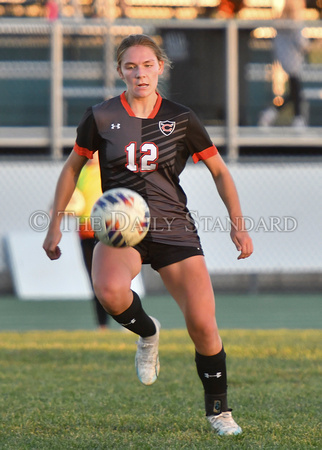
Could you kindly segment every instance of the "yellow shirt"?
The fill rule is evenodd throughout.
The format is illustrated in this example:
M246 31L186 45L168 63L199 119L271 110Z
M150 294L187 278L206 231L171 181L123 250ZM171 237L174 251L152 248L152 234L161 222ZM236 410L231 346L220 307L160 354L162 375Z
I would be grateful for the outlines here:
M90 216L92 208L97 199L102 195L101 186L100 168L98 163L90 161L84 166L80 174L75 191L71 200L66 209L67 210L80 217L80 225L79 234L82 239L86 238L90 238L94 236L90 221Z

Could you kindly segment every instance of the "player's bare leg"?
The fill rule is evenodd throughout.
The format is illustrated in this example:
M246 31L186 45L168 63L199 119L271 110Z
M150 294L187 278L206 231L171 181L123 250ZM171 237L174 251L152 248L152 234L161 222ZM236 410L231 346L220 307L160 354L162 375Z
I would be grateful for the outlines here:
M215 315L215 300L211 282L203 256L198 255L186 259L177 263L161 268L159 272L168 290L177 302L184 315L189 334L195 345L196 351L196 363L198 374L204 387L206 416L213 430L221 435L241 434L241 429L232 418L231 411L228 407L227 394L227 379L225 358L226 356L218 330Z
M143 309L139 296L130 289L132 279L140 272L141 266L141 257L139 253L131 247L123 248L113 248L99 242L94 250L92 272L93 284L96 295L108 313L120 324L125 328L139 335L138 345L135 360L135 364L138 377L141 382L146 385L152 384L156 381L160 368L158 353L160 323L155 319L148 316Z
M205 263L204 257L197 255L183 260L160 269L159 272L167 289L176 301L184 315L189 335L194 343L196 350L201 354L208 356L216 354L221 350L222 344L215 317L215 301L211 281Z
M140 272L141 266L141 258L137 251L130 247L120 248L110 247L99 242L95 246L93 254L92 273L93 286L97 297L107 312L112 315L120 314L130 306L133 300L133 294L130 288L132 279Z

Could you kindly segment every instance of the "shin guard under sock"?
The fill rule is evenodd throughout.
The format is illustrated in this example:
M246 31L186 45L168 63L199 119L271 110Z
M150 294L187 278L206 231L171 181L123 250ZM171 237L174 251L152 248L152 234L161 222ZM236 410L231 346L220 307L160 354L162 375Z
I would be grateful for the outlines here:
M197 352L195 358L198 374L203 384L205 393L205 403L206 415L220 414L222 412L228 410L227 393L226 355L223 347L222 349L218 354L211 356L206 356L202 355Z
M120 324L125 328L137 334L142 337L146 337L154 335L156 332L156 328L154 323L152 319L147 315L143 309L139 296L133 291L133 301L129 308L122 313L118 315L112 315L113 319Z

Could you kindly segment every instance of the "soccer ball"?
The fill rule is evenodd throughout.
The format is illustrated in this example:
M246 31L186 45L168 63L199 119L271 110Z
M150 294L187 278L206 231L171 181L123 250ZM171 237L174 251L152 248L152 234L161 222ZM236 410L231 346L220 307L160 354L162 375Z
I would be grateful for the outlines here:
M116 188L107 191L97 200L92 209L91 216L91 225L97 238L106 245L114 247L124 247L137 245L146 235L148 231L150 223L150 214L148 206L144 199L136 192L126 188Z

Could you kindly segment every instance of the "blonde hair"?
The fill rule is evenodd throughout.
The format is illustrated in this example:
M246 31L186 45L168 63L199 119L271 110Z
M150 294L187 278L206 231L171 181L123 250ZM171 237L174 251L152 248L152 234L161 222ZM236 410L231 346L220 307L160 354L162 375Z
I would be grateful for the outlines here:
M163 61L166 66L170 67L171 63L165 52L156 43L150 36L142 34L132 34L123 39L117 50L117 67L120 68L122 60L124 54L127 49L133 46L144 46L148 47L152 50L159 61Z

